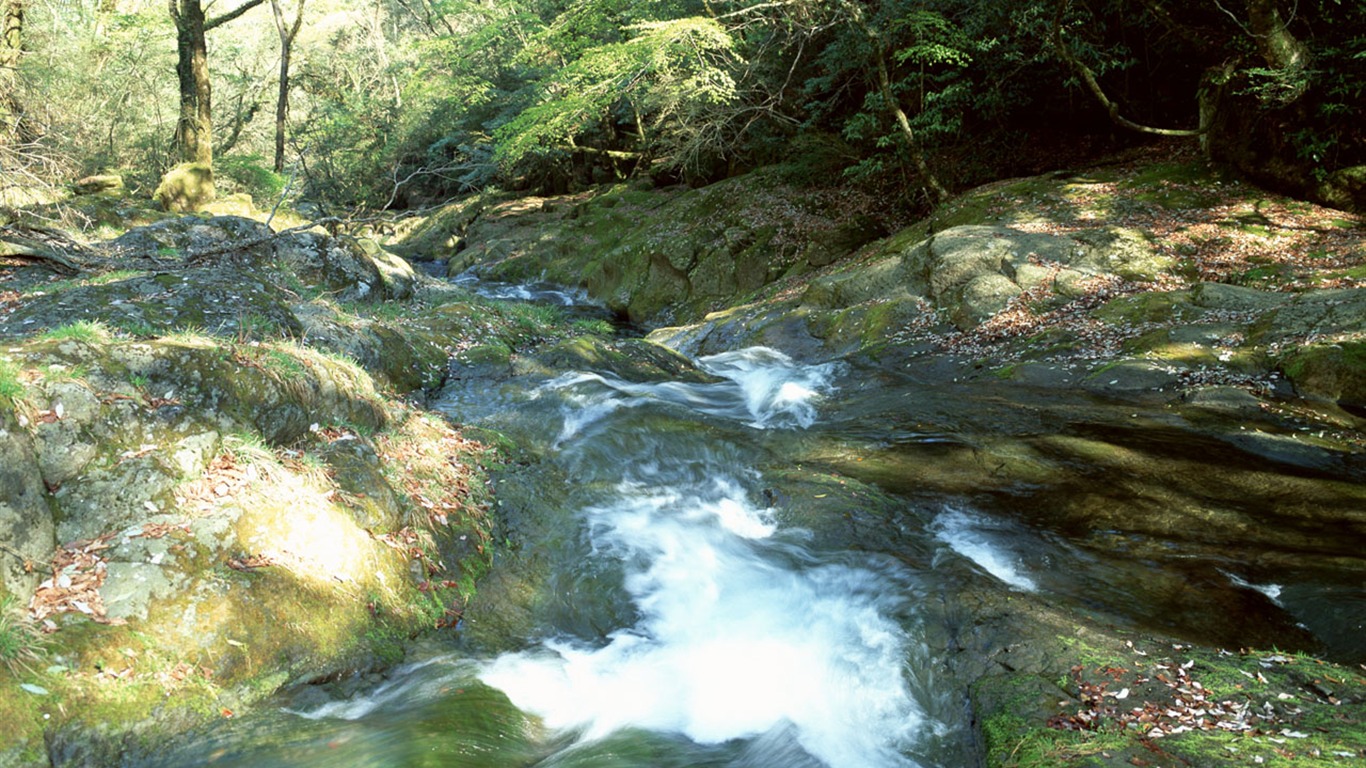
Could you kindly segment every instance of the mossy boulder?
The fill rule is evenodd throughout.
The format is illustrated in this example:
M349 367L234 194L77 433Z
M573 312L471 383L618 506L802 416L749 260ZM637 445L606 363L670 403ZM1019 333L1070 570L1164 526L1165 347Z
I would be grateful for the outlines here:
M1366 341L1359 339L1337 343L1321 343L1300 347L1291 352L1281 363L1281 368L1300 393L1310 397L1327 399L1360 417L1366 418Z
M249 706L287 683L396 662L406 639L431 627L458 604L488 565L490 528L477 467L483 448L441 421L429 419L380 396L370 375L351 363L289 343L249 343L185 335L170 339L80 341L72 339L13 341L8 355L27 383L15 406L0 413L0 543L37 563L32 574L6 557L0 591L29 597L58 543L76 562L41 584L35 604L56 631L49 641L56 666L22 674L22 681L48 691L39 708L6 697L0 708L0 743L22 747L0 757L0 763L20 765L45 742L67 762L106 764L133 743L149 745L191 725Z
M833 262L887 230L880 219L868 212L876 208L867 196L792 187L777 172L759 171L697 189L652 190L625 184L565 198L506 201L487 206L466 228L461 251L450 265L456 272L472 265L483 276L509 281L544 280L583 288L614 311L642 324L693 320L744 299L784 275L803 272Z
M904 236L887 239L869 264L811 282L801 299L806 305L828 308L845 308L868 302L924 297L962 329L971 329L999 312L1024 291L1032 290L1064 301L1081 293L1086 279L1113 276L1129 280L1151 280L1169 266L1140 233L1114 226L1062 235L1036 233L1000 226L958 225L911 243Z
M1359 213L1366 212L1366 164L1336 170L1320 183L1314 191L1316 197L1331 206L1347 211Z
M417 278L410 265L398 257L385 251L372 241L344 236L333 237L319 232L300 232L276 242L274 254L281 267L295 275L307 285L322 288L343 299L356 300L385 300L411 298Z
M153 196L162 209L169 212L197 212L215 199L215 188L212 167L206 163L183 163L174 167L163 176Z
M195 268L151 275L138 273L123 279L56 285L33 295L11 314L0 320L0 336L24 335L61 328L76 322L95 322L139 336L154 336L179 331L197 331L244 338L270 338L300 334L303 328L286 303L283 291L263 273L207 268Z
M272 230L263 223L243 216L227 215L209 217L187 216L167 219L129 230L109 243L116 252L136 254L150 254L160 259L176 262L183 260L197 252L215 252L208 263L230 262L236 260L252 266L263 266L272 256Z

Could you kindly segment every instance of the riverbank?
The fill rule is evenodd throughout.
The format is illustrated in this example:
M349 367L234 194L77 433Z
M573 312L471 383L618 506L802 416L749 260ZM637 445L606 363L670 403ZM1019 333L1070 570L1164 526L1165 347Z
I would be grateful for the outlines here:
M401 660L411 639L453 630L496 548L487 469L502 460L494 439L449 423L420 404L447 379L450 358L492 344L510 350L569 332L569 323L534 308L504 307L420 274L373 244L315 230L275 235L255 220L230 216L173 218L154 222L77 252L85 269L72 276L57 275L30 251L0 263L0 404L0 671L7 692L0 699L0 765L108 764L129 750L147 754L182 730L246 714L279 689L332 682L359 685Z

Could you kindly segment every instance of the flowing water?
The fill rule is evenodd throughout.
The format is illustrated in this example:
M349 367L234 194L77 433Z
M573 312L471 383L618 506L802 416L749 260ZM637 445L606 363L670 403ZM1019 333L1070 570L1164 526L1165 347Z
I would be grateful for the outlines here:
M192 747L148 763L260 766L724 766L738 768L952 768L979 764L961 686L944 673L946 625L972 622L951 606L953 591L974 584L1003 595L1031 593L1213 642L1270 632L1327 645L1346 657L1361 652L1366 600L1358 577L1304 573L1176 536L1037 523L1055 498L1018 487L947 494L951 481L930 477L965 448L956 435L886 415L885 405L902 414L907 391L891 390L842 364L801 365L774 349L750 348L696 360L712 382L630 381L598 371L452 387L438 407L458 421L491 425L544 457L539 463L502 481L508 536L516 544L483 587L460 650L434 652L345 698L297 696L278 715L227 724ZM537 291L494 287L495 294L537 299ZM1204 638L1201 610L1220 616Z

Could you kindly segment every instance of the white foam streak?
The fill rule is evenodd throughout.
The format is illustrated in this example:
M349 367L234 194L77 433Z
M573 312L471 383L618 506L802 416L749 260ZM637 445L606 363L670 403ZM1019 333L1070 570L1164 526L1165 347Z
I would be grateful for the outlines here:
M1260 593L1267 597L1272 603L1279 607L1285 607L1280 599L1283 586L1278 584L1258 584L1252 583L1232 573L1220 570L1232 583L1238 587L1252 590Z
M838 364L804 365L775 350L758 347L701 358L697 362L701 369L726 381L711 383L695 383L672 381L657 383L639 383L596 373L572 373L561 376L544 385L544 390L558 392L564 399L565 424L556 443L561 444L620 408L653 402L671 404L704 414L741 422L758 429L809 427L816 419L816 401L834 389L833 380L838 371Z
M744 499L736 485L717 486L724 493L655 493L627 484L620 503L587 510L595 545L627 563L626 585L642 617L635 626L615 632L603 647L591 648L567 641L550 642L544 650L503 657L491 664L481 678L505 692L517 706L540 716L552 728L579 731L589 740L629 727L680 733L700 743L718 743L793 727L801 747L830 766L909 766L897 749L922 720L903 675L907 639L903 629L885 614L896 602L877 573L832 564L799 571L778 562L759 544L774 533L773 523Z
M1032 592L1038 590L1037 583L1020 569L1017 556L997 543L989 534L992 524L988 518L968 514L960 510L949 508L937 517L931 527L936 532L936 538L946 544L955 552L973 562L992 576L1016 589Z
M764 347L754 347L698 359L699 366L708 373L728 379L738 385L751 425L760 428L795 425L805 428L813 424L816 416L814 402L819 395L833 390L832 380L837 372L837 364L807 365L799 364L783 353Z

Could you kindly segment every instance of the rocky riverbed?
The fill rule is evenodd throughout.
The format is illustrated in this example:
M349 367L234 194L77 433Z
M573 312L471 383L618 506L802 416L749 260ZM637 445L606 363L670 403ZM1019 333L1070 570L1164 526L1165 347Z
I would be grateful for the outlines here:
M1366 756L1362 543L1366 541L1366 226L1349 215L1272 196L1190 162L1141 158L1078 172L1002 182L967 193L925 221L909 222L853 190L796 190L770 170L696 190L619 186L562 198L473 197L401 227L384 245L310 228L278 234L248 217L165 218L85 247L80 274L59 276L20 252L0 268L0 595L7 603L0 641L0 765L99 764L253 712L274 695L316 688L346 692L380 681L418 637L464 624L467 644L503 644L522 624L535 569L504 536L485 481L490 469L503 478L504 516L540 491L518 479L543 449L427 411L428 398L445 387L495 398L508 383L589 369L632 381L713 381L688 358L764 344L812 364L838 360L847 372L829 426L793 442L761 468L783 484L767 497L786 521L831 546L886 554L959 582L933 613L934 668L961 697L973 765L1307 765ZM604 319L488 300L414 270L409 264L506 280L541 279L582 290L649 339L620 340ZM1046 567L1022 591L905 537L968 540L1016 531ZM973 509L954 518L945 500L967 500Z

